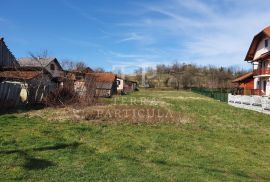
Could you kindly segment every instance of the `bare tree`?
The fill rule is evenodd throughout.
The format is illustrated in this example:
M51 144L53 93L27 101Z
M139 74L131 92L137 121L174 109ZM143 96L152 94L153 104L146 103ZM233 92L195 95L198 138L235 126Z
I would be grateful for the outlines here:
M61 61L61 65L64 70L70 71L75 70L76 66L76 63L74 61L67 59Z
M81 62L77 62L75 65L75 70L78 71L84 71L87 67L87 65L83 62L79 61Z

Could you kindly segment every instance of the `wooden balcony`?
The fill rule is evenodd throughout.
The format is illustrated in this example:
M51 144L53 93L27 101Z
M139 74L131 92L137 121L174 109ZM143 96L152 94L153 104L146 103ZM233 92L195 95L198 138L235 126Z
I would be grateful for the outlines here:
M259 89L238 89L238 90L233 93L233 94L238 95L254 95L261 96L265 96L265 92L263 90Z
M253 95L264 96L265 94L265 92L263 90L259 89L251 89L250 92L251 90L251 94L249 95Z
M254 75L254 76L265 75L269 75L270 77L270 68L260 68L262 69L258 69L253 71Z

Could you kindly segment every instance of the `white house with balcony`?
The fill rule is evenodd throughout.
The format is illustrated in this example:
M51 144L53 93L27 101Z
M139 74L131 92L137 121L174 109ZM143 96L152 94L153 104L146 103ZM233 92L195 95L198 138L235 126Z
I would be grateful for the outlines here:
M253 89L249 92L245 92L241 95L237 95L229 94L228 97L228 103L233 106L257 111L265 113L270 115L270 56L270 26L269 26L256 35L253 39L246 56L245 61L249 62L253 64L253 73L247 75L249 76L244 78L244 80L241 80L244 84L248 84L248 86L253 85ZM246 78L250 78L247 81ZM253 81L252 79L251 75L253 77ZM244 94L246 93L251 93L249 94ZM239 79L242 77L238 78Z
M270 26L269 26L256 35L253 39L249 49L246 56L245 61L247 61L253 64L254 90L255 95L270 96Z

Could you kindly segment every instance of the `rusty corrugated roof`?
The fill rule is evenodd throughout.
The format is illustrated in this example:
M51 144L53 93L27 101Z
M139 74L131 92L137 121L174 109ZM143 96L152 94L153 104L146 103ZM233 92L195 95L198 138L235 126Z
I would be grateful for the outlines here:
M96 80L96 82L111 82L115 81L116 77L116 75L112 73L86 73L86 76L94 76Z
M1 71L0 74L0 78L5 78L3 79L7 78L16 79L29 80L34 78L38 76L44 72L40 71Z

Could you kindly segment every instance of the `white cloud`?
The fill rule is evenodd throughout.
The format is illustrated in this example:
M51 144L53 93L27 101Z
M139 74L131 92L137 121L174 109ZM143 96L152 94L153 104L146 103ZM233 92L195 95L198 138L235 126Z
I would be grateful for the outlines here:
M140 5L147 10L148 14L146 13L135 21L131 23L123 23L120 25L152 32L151 36L155 39L158 45L152 45L159 48L164 44L163 40L171 40L175 50L179 49L179 53L170 50L166 47L170 46L167 42L163 49L165 49L169 55L171 51L171 59L185 59L189 61L194 61L200 64L214 64L218 65L243 64L243 60L250 43L254 35L269 24L270 8L266 0L259 1L247 0L248 1L241 0L237 1L227 0L220 1L214 0L205 1L201 0L193 0L187 1L177 0L168 1L162 3L144 4ZM147 16L151 13L161 14L164 18ZM162 60L163 53L159 53L159 56Z
M128 36L124 38L119 41L120 42L135 41L140 41L144 39L144 37L136 33L129 33L131 34L127 35Z
M116 42L119 43L125 43L136 42L142 44L148 45L153 44L155 43L155 39L150 35L144 35L140 33L130 32L132 33L128 33L124 35L124 38L120 38L120 40ZM120 34L119 36L121 36Z
M131 58L136 59L134 58L138 59L142 59L142 58L146 59L150 59L157 58L157 56L156 55L148 54L150 55L142 54L131 54L123 53L112 51L110 51L111 56L118 58Z

